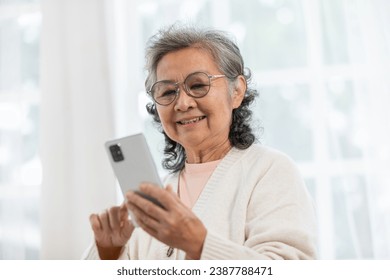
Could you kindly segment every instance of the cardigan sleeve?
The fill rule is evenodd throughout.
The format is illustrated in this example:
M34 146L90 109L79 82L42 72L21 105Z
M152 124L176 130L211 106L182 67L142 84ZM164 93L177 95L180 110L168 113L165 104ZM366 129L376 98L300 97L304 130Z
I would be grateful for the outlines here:
M316 225L313 205L302 178L293 162L286 155L278 154L270 163L265 173L260 176L256 182L248 202L245 225L245 229L236 229L245 231L245 240L243 244L239 244L222 237L216 232L208 231L204 244L201 259L315 259ZM245 177L253 176L257 170L244 170L244 174L252 174ZM244 179L245 184L251 180Z
M82 259L87 260L99 260L101 259L95 242L94 241L84 253L82 257ZM129 244L127 243L122 249L122 250L118 258L118 260L128 260L130 259Z

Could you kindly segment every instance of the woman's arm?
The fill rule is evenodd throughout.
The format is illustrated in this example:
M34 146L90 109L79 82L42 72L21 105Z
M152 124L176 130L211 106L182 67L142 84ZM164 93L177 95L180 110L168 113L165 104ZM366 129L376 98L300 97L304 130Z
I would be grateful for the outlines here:
M245 222L242 228L237 228L238 231L245 231L245 236L243 244L238 244L224 237L218 232L208 230L202 253L202 259L312 259L316 257L315 245L317 232L315 215L312 201L307 191L303 180L294 163L287 157L280 155L273 158L266 171L261 173L258 179L253 179L257 167L256 162L246 170L242 170L243 178L243 184L255 184L251 191L245 211Z

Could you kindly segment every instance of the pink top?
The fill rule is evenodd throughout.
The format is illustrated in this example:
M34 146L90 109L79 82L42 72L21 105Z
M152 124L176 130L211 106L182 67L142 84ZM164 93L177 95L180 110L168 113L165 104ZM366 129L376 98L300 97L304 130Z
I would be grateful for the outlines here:
M211 175L221 160L215 160L217 161L205 162L207 163L193 164L185 163L185 168L181 172L179 178L179 188L178 193L181 200L187 207L192 208L195 204L206 184Z

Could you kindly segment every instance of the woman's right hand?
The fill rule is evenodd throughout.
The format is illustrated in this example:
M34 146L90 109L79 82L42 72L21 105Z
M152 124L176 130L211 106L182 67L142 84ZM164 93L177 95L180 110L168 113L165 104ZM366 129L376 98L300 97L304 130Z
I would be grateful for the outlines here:
M124 203L120 206L112 207L99 214L91 214L90 219L90 223L94 233L96 243L99 253L100 259L118 259L119 256L123 247L129 240L134 229L134 226L128 218L128 211Z

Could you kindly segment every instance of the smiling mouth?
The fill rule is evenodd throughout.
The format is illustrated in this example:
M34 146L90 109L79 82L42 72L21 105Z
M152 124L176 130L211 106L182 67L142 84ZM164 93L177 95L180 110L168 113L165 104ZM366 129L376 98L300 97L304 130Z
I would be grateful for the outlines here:
M181 125L186 125L198 122L206 118L205 116L200 116L202 117L199 117L187 120L178 121L177 123Z

